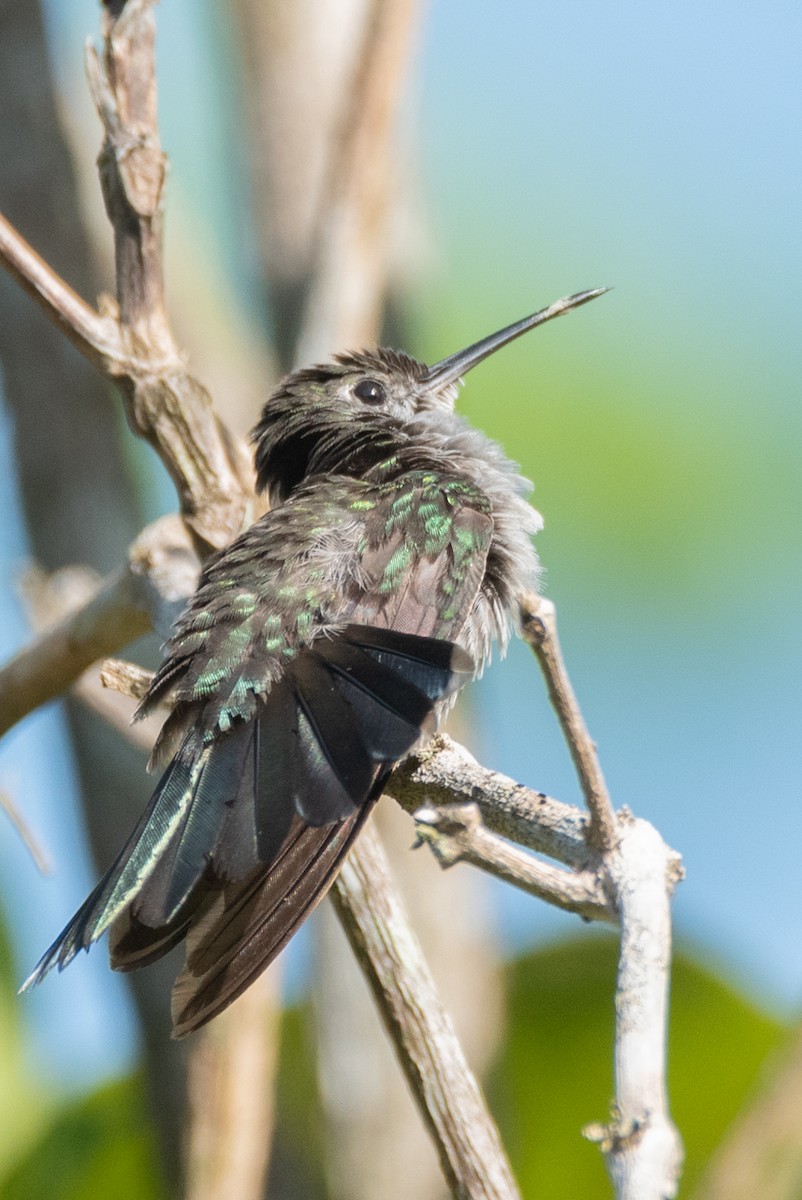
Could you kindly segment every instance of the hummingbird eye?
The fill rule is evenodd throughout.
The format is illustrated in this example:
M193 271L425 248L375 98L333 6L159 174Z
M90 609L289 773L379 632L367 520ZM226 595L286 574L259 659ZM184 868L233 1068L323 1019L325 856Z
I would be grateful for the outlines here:
M384 386L374 379L367 378L361 380L354 386L353 391L354 396L361 401L368 404L377 405L382 404L386 398L386 392Z

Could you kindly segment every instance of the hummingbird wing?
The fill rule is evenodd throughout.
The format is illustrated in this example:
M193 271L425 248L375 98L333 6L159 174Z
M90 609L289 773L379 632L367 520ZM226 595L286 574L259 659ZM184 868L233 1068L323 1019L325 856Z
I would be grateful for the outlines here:
M477 602L485 602L482 588L494 526L486 497L476 488L459 479L448 479L426 472L409 472L386 486L376 518L367 524L360 564L371 583L353 595L349 612L352 619L422 636L463 641L466 626Z
M177 853L162 856L142 891L112 928L111 963L118 969L130 969L154 958L186 933L187 965L176 985L173 1004L176 1037L203 1023L237 997L285 944L326 889L384 784L391 765L406 753L432 718L432 704L473 670L469 659L446 643L348 625L339 639L325 642L311 671L312 650L299 657L312 678L319 672L315 695L304 696L305 683L290 674L273 692L252 724L239 727L220 741L225 746L241 730L252 730L242 781L232 803L230 798L208 871L199 862L184 879L184 910L163 907L166 894L174 906L181 870ZM200 901L186 886L200 881Z
M239 995L285 944L327 889L391 770L435 723L435 710L474 674L474 662L454 641L478 594L493 525L480 495L465 497L431 477L394 486L390 497L351 480L300 490L210 563L143 706L146 711L168 694L175 702L160 739L161 753L173 755L146 811L118 858L24 985L35 983L54 965L60 969L111 926L111 965L125 971L152 961L186 937L188 962L174 990L174 1027L179 1036L203 1024Z

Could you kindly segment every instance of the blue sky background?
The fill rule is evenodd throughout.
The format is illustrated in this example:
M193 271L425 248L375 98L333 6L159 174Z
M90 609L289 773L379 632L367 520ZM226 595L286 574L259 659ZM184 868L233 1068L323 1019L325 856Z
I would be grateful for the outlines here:
M407 350L433 360L564 293L613 283L612 295L507 350L471 376L460 407L521 459L547 523L539 544L574 681L616 802L650 819L683 855L689 875L675 901L679 935L773 1009L797 1012L802 991L800 848L802 842L799 613L802 608L800 441L800 72L802 12L790 4L501 3L434 0L423 30L414 93L431 259ZM233 38L222 7L205 0L164 0L159 9L163 141L172 159L167 234L188 220L201 230L212 269L226 269L234 304L251 320L255 270L237 150L230 150L237 117ZM472 693L476 745L484 762L564 799L578 799L570 764L528 653L518 646ZM43 988L29 1004L39 1057L72 1081L117 1065L131 1050L134 1034L101 951ZM74 800L63 750L59 721L52 713L33 718L0 749L0 781L13 793L55 851L74 844ZM59 854L55 880L36 879L11 832L0 827L5 906L14 913L25 964L51 939L90 884L87 860ZM82 41L98 24L93 1L51 2L53 45L70 107L97 143L80 69ZM515 944L576 928L568 918L499 888L508 933ZM0 551L6 579L24 551L24 535L15 518L5 520ZM2 599L4 649L22 633L21 618L9 597ZM91 1028L76 1016L86 988L106 997ZM12 480L3 470L4 511L13 515Z

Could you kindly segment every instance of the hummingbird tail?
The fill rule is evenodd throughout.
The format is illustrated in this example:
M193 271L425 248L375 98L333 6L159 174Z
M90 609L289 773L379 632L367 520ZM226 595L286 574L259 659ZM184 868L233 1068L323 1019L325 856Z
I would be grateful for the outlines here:
M461 648L445 641L352 624L340 636L315 643L315 657L300 655L292 684L298 707L268 705L262 743L271 747L296 745L300 761L271 762L274 794L284 794L283 811L291 816L280 846L271 852L269 865L209 891L188 932L186 966L174 985L172 1007L174 1037L182 1037L209 1021L242 993L276 956L330 887L343 860L378 797L394 764L408 753L434 720L434 705L461 687L474 673L474 663Z
M68 965L80 950L89 948L123 911L137 893L168 844L176 828L191 806L208 754L203 752L201 736L193 731L187 737L157 786L143 815L117 858L59 936L43 956L20 990L25 991L41 981L54 966L61 970Z
M111 966L123 972L152 962L186 937L187 963L174 991L173 1012L176 1037L196 1029L229 1004L267 966L327 890L391 770L434 725L435 706L466 682L474 670L471 658L451 642L353 624L332 637L320 637L291 660L283 676L258 703L252 720L234 719L227 730L204 731L200 719L191 728L158 785L146 811L116 861L41 960L22 988L38 983L53 966L61 969L109 929Z
M172 999L173 1037L180 1038L202 1026L223 1010L253 982L282 949L331 886L346 855L380 793L387 772L377 782L375 793L361 809L333 827L311 827L297 819L282 852L270 868L258 870L249 878L212 891L188 932L186 966L175 982Z

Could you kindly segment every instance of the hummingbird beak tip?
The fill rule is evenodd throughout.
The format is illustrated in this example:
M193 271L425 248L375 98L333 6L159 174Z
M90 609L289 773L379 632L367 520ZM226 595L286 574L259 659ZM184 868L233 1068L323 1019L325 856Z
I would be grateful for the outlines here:
M608 285L561 298L545 308L487 337L467 348L439 362L428 368L425 379L430 386L437 388L456 382L471 369L490 355L524 333L547 321L564 314L611 290Z
M560 315L564 312L568 312L612 290L612 285L606 285L567 296L555 302L541 313L542 320L547 320L552 315Z

